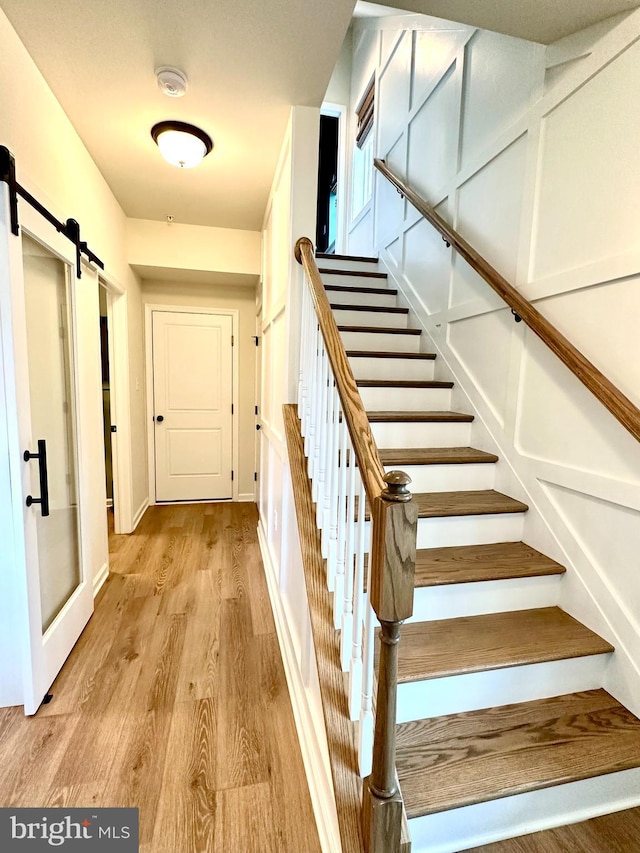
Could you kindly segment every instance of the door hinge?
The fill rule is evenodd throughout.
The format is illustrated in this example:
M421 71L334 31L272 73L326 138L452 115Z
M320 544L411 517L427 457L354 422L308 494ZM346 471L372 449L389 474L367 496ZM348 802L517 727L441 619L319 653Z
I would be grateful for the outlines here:
M231 339L231 346L233 347L235 342L235 338L232 334Z
M232 403L231 408L231 413L233 416L234 412L234 406Z
M256 348L259 344L259 336L253 336L255 343Z
M254 407L254 411L255 415L258 415L259 413L259 408L257 405Z
M234 472L232 469L231 474L231 479L233 482L234 478Z
M254 481L257 482L258 476L257 472L254 472Z
M111 425L110 428L110 432L112 433L116 433L117 431L117 425Z

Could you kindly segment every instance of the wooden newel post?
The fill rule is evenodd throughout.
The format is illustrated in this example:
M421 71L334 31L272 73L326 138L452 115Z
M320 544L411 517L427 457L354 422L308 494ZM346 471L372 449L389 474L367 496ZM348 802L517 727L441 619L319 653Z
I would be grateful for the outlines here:
M363 823L365 846L368 853L397 853L400 848L402 813L402 802L396 781L395 756L395 738L397 691L398 647L401 623L412 614L415 565L417 522L418 510L407 487L411 480L405 472L393 471L384 476L386 487L374 504L370 602L381 624L380 648L372 772L364 783Z

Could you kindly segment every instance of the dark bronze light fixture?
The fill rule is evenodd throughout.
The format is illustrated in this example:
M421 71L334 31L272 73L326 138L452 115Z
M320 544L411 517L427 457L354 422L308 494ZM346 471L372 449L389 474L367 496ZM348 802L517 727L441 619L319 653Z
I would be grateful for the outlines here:
M180 168L191 168L197 166L202 160L213 149L213 142L209 135L197 127L183 122L172 120L156 123L151 130L151 134L165 160L171 164Z

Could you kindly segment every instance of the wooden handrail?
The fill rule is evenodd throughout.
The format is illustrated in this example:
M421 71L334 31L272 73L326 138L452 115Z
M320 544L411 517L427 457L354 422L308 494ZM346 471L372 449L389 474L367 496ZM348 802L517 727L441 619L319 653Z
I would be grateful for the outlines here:
M420 196L389 168L383 160L375 159L374 165L441 235L444 240L453 247L527 325L561 360L568 368L631 434L640 442L640 409L630 400L515 288Z
M402 799L396 783L395 747L397 685L397 661L400 624L412 615L418 509L407 487L411 477L400 471L385 473L370 426L315 259L313 243L304 236L295 244L295 257L305 270L318 322L342 407L342 415L347 425L362 482L371 508L372 540L369 564L370 574L369 601L381 624L378 688L374 736L372 774L365 780L363 796L363 828L366 853L399 853L402 817Z
M295 245L295 257L303 266L307 275L318 321L342 406L343 416L345 418L367 496L371 504L380 496L386 487L384 480L385 473L350 365L315 260L313 244L309 238L301 237Z

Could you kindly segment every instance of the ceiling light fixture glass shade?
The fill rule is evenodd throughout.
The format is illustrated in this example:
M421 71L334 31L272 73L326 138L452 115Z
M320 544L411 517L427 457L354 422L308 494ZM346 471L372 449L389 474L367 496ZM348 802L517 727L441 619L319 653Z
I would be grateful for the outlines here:
M177 121L164 121L155 125L151 130L152 137L158 146L162 155L167 162L179 168L191 168L197 166L202 160L213 149L213 143L210 137L202 130L192 125Z

